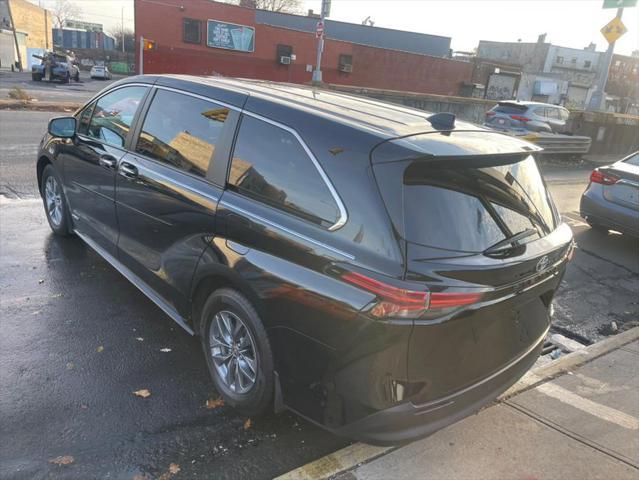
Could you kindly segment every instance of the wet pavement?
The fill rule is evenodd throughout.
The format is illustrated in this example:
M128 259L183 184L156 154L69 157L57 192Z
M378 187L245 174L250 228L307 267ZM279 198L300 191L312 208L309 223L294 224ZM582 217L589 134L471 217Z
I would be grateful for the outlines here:
M251 423L228 407L206 408L206 400L219 398L209 379L199 341L185 333L123 277L76 238L60 239L50 234L39 200L4 201L0 209L0 313L2 333L0 340L0 478L23 479L52 478L133 478L137 473L156 478L168 471L171 462L180 466L182 478L270 478L344 446L349 442L331 435L289 413L251 419ZM73 464L58 466L49 460L72 455ZM132 392L147 388L152 395L143 399Z
M199 341L187 335L133 286L77 238L60 239L51 235L38 198L34 170L36 146L52 113L2 111L0 119L0 375L0 478L133 478L137 475L171 478L170 464L180 465L179 478L271 478L340 448L348 443L288 413L247 420L228 407L206 408L206 400L218 398L208 377ZM615 234L603 235L590 229L575 214L590 168L545 173L551 190L565 219L572 225L579 246L555 302L555 325L568 335L588 343L637 324L639 314L639 241ZM72 455L73 463L57 466L50 460ZM151 394L147 399L136 396L132 392L147 388Z

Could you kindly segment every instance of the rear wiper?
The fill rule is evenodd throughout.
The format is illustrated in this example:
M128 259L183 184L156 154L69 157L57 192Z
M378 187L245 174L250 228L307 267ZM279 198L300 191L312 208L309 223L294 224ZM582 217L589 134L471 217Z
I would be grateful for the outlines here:
M535 229L529 228L513 235L487 248L483 253L486 254L494 253L503 250L507 247L533 235L538 234L538 231Z

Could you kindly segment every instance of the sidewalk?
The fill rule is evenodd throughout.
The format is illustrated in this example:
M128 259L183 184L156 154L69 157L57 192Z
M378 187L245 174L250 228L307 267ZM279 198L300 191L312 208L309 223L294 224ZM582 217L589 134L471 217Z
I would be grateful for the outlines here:
M639 329L635 328L621 335L634 340L629 343L618 342L614 348L604 346L611 338L545 366L528 374L496 404L426 438L396 449L380 449L350 470L343 469L331 479L351 480L481 479L639 479L639 338ZM376 448L357 444L347 448ZM587 363L577 359L581 354Z

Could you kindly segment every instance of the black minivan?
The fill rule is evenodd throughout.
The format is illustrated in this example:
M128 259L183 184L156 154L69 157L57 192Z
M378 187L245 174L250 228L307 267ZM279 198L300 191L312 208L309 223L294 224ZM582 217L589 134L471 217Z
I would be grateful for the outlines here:
M393 444L426 435L481 408L510 386L536 361L549 328L551 303L573 249L572 232L560 219L533 158L536 146L438 114L308 87L244 80L179 76L138 76L115 82L72 116L52 119L38 151L37 176L49 224L57 235L77 234L191 335L199 335L213 382L227 403L250 415L286 408L338 434L377 444Z

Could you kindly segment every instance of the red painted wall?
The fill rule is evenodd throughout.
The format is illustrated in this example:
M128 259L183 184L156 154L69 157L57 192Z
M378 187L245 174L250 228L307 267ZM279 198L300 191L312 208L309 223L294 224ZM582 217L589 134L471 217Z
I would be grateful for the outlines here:
M144 73L184 73L200 75L220 74L227 76L255 78L287 82L302 83L311 81L311 73L306 71L306 64L315 65L317 39L313 34L255 23L255 10L204 0L135 0L135 16L136 40L141 36L156 41L158 50L144 53ZM327 39L322 59L323 80L328 83L449 95L457 95L461 83L471 83L472 64L446 59L377 48ZM182 39L183 29L182 18L195 18L203 21L202 37L206 36L206 19L214 19L255 27L255 52L247 53L207 47L204 37L201 45L184 43ZM276 59L276 48L278 43L292 45L296 60L290 65L280 65ZM338 71L339 54L348 54L353 56L353 72L348 74Z

